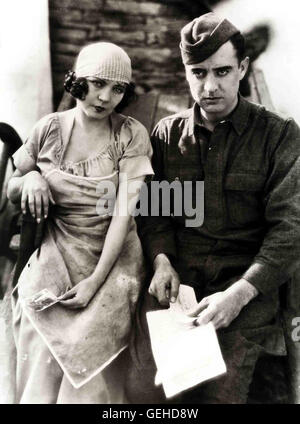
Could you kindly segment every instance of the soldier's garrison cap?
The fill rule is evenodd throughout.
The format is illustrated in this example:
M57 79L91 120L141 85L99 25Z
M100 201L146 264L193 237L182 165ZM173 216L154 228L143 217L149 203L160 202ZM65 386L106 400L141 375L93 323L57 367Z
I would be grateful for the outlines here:
M240 32L235 26L226 19L221 18L214 13L210 12L195 19L183 27L181 31L181 40L180 45L182 60L185 65L192 65L204 61L214 53L234 35Z

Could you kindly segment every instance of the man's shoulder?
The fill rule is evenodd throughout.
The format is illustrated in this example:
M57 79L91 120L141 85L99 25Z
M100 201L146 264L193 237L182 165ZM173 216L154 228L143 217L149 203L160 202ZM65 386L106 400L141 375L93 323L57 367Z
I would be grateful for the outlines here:
M277 113L268 109L262 105L247 101L249 104L248 128L251 128L252 134L258 136L262 139L265 137L265 140L276 146L280 142L284 140L291 139L294 144L299 144L300 140L300 128L296 121L291 117L284 117Z
M287 121L292 120L292 118L285 118L281 116L277 113L266 108L264 105L252 102L247 100L247 102L249 105L250 115L250 119L252 119L255 117L260 121L273 121L273 123L277 123L278 125L283 126L285 125Z
M158 127L162 127L175 125L180 122L183 121L188 121L191 117L193 113L193 108L188 108L190 109L185 109L174 114L166 116L159 121L157 125Z

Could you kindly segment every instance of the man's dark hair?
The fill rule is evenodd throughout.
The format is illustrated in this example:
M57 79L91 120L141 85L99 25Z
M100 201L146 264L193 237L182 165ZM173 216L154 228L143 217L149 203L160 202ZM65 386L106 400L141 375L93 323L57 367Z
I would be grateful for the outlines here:
M237 58L239 63L240 64L243 59L244 59L246 55L245 46L245 40L244 36L240 33L235 33L229 40L233 45L233 46L236 51Z

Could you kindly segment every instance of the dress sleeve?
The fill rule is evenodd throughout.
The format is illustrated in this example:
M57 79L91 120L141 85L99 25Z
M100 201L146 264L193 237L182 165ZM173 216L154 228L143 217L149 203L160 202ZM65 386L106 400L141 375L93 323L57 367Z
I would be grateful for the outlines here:
M35 124L24 144L14 153L13 158L14 164L18 170L20 170L23 175L33 170L36 170L37 168L36 164L39 151L45 139L51 120L49 118L52 114L43 118Z
M130 117L129 116L123 125L120 134L121 157L119 161L120 179L121 181L123 177L127 177L128 180L142 176L146 176L153 175L154 173L151 165L152 149L148 133L145 127L138 121Z

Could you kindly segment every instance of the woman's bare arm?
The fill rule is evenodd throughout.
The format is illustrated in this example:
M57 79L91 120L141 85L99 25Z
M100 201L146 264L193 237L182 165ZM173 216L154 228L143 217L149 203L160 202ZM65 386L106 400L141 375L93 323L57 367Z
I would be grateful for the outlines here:
M8 198L13 202L16 203L21 201L21 210L24 215L26 212L26 205L28 204L29 209L33 217L35 217L39 223L43 215L47 219L49 206L49 201L54 202L48 183L41 175L38 171L33 170L23 174L17 169L9 181L8 185L7 194Z
M128 193L126 183L120 183L113 216L106 236L101 256L95 269L91 276L83 280L69 291L62 297L64 305L71 308L76 308L85 307L96 292L105 281L107 276L120 254L125 241L132 218L132 214L135 208L144 179L144 176L129 181L134 181L136 186L136 193ZM121 216L118 212L120 209L120 203L125 197L127 201L128 208L126 216Z
M128 233L128 228L132 219L132 215L138 200L140 190L144 181L144 177L141 177L134 180L137 187L137 193L127 193L127 187L126 183L121 183L119 189L113 216L106 236L104 245L100 259L93 274L97 280L99 280L100 284L104 282L108 274L114 263L120 254L126 237ZM120 202L127 196L127 202L128 208L126 216L121 216L118 212L121 208Z

